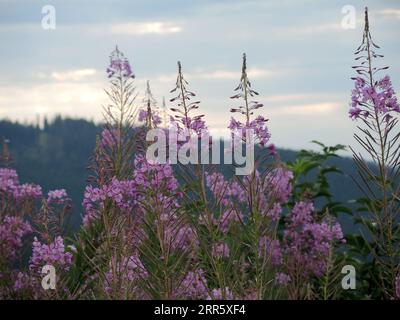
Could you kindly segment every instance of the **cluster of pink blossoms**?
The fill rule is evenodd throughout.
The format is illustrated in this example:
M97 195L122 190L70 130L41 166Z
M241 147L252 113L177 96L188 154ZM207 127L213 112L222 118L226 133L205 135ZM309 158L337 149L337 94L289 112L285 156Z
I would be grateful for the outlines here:
M207 298L207 300L235 300L236 297L230 289L231 288L226 287L222 289L221 288L217 288L212 290L210 295Z
M215 198L219 200L222 205L228 206L234 198L235 199L240 202L246 202L246 195L243 189L238 182L234 181L226 181L225 177L220 172L214 172L210 174L206 172L205 174L207 187L211 190Z
M134 171L133 175L137 185L142 191L146 191L146 189L150 189L160 191L165 195L172 193L175 193L178 187L178 183L173 173L172 166L169 164L164 164L152 163L148 161L143 155L137 155L134 162Z
M152 124L156 126L160 125L162 121L160 116L154 112L152 110L151 115ZM138 121L140 122L144 122L147 120L148 116L148 111L143 109L139 111L138 117Z
M294 176L292 172L280 166L280 167L274 169L265 176L264 180L256 171L257 182L260 191L258 195L257 195L260 206L261 214L262 214L270 218L274 221L278 221L280 219L282 211L282 205L287 203L292 192L292 180Z
M99 187L87 186L85 190L83 203L86 213L83 220L84 225L87 226L90 222L94 218L98 217L98 211L104 207L104 202L108 199L112 200L115 205L122 210L126 210L130 208L133 208L136 202L135 200L136 190L136 185L134 181L130 180L120 181L114 177L110 184Z
M112 53L110 57L110 64L106 71L107 71L108 77L109 78L113 78L116 74L120 75L125 78L134 78L135 76L133 72L130 64L127 58L116 48Z
M201 299L206 299L208 296L207 280L206 279L204 270L200 268L193 271L189 271L181 282L177 289L176 288L174 292L174 296L180 298L184 297L187 299L194 299L192 300Z
M228 258L230 254L230 250L228 246L225 242L219 241L221 242L214 243L212 246L212 256L216 258Z
M284 286L291 282L291 278L289 275L280 272L275 275L275 281L280 285Z
M0 168L0 192L3 192L12 196L14 199L19 200L30 198L38 198L42 196L42 190L40 186L28 183L22 184L19 183L18 175L14 169Z
M45 265L52 265L61 269L61 270L68 271L70 266L72 262L72 255L70 252L66 252L63 237L57 236L53 243L48 244L42 244L35 236L33 243L32 251L32 255L29 261L29 270L36 271L40 272L42 267Z
M282 212L282 208L281 204L287 203L292 191L292 186L291 181L294 177L292 172L282 167L278 167L267 174L264 178L256 171L256 182L258 185L257 199L259 203L259 209L262 215L268 216L274 221L279 221ZM232 221L243 221L243 214L235 209L231 208L231 203L238 203L246 205L249 200L245 189L236 181L231 180L227 181L221 173L213 172L212 174L206 173L206 185L211 191L218 202L227 208L220 217L218 222L216 219L213 223L219 224L222 231L227 234L229 226ZM251 183L247 177L242 181L246 184Z
M115 263L115 270L113 274L112 268L106 273L105 286L105 291L109 293L112 289L113 283L118 282L118 290L130 288L132 282L145 278L149 275L139 257L136 254L127 258L123 258L123 260L119 262ZM114 273L118 276L117 280L114 276Z
M178 230L174 227L177 220L178 220L173 211L178 207L178 200L181 195L177 190L178 184L170 164L157 164L149 163L143 155L137 155L134 162L133 176L133 180L120 181L115 178L113 178L110 184L97 187L87 186L83 203L86 213L83 221L85 226L89 225L90 221L99 216L99 210L103 208L106 199L110 199L116 206L122 210L130 210L137 209L136 213L139 212L145 212L147 206L157 204L157 209L162 213L161 216L165 228L164 233L165 240L169 242L173 249L183 248L193 244L194 235L192 229L187 225L183 225Z
M134 162L133 179L130 180L120 181L114 177L110 183L99 187L87 186L85 192L83 203L86 213L83 224L87 225L91 219L97 216L98 209L102 208L106 199L110 199L115 203L117 207L123 210L135 209L142 201L145 195L149 190L153 190L159 200L167 209L172 203L176 203L179 194L175 191L178 187L177 181L173 174L172 167L168 164L155 164L149 163L143 155L137 155Z
M273 240L268 237L268 236L262 236L259 241L259 255L271 263L271 265L275 266L279 266L282 264L283 260L282 252L281 247L279 240Z
M14 271L13 276L13 287L12 287L14 294L24 296L24 293L28 294L33 298L37 299L44 298L43 294L44 292L40 285L42 275L41 270L46 265L51 265L58 269L56 271L68 271L72 262L72 254L65 251L64 240L59 236L54 241L48 245L40 243L35 236L34 239L32 249L32 255L29 261L29 272Z
M203 119L204 115L197 115L193 116L192 113L199 108L200 101L191 101L197 95L188 89L188 83L183 76L181 64L182 63L178 62L178 74L175 87L169 92L172 93L177 92L177 94L174 98L170 99L170 102L179 101L177 105L179 108L169 108L175 114L170 117L170 122L173 126L177 126L180 133L183 129L185 136L191 135L192 131L198 135L201 135L202 131L207 129L206 125Z
M64 189L56 189L58 190L53 190L48 192L48 195L47 202L51 202L60 203L64 202L68 196L66 190Z
M326 265L326 259L333 245L337 241L344 242L343 234L339 223L332 223L326 220L320 222L316 222L314 215L314 208L312 203L308 202L297 202L293 208L286 223L286 228L284 232L284 252L288 259L287 266L289 274L294 274L302 269L303 276L307 277L311 274L319 276L325 271Z
M188 116L184 117L171 116L169 124L171 130L175 130L180 136L189 138L191 135L195 134L201 138L206 135L208 135L208 129L205 122L202 118L197 116L193 117ZM181 141L181 138L178 139L178 146L186 142L187 141ZM178 109L172 108L170 109L178 113Z
M16 261L18 251L21 251L24 245L23 240L24 237L34 232L42 212L35 213L39 216L38 221L33 218L35 229L28 221L24 221L24 215L29 214L32 218L35 214L31 211L35 209L34 203L30 200L38 199L47 200L47 204L62 204L67 198L67 192L63 189L48 191L47 198L42 199L42 191L40 186L32 184L20 184L17 173L14 169L4 168L0 168L0 202L4 201L7 205L0 223L0 259L2 265L10 267L10 272L6 273L6 280L13 285L8 288L7 296L12 292L13 296L22 296L27 295L36 298L40 298L40 285L37 278L38 274L36 274L45 264L53 264L65 270L67 270L72 261L72 253L65 252L62 237L57 238L54 243L47 245L42 244L34 237L32 255L29 261L29 265L31 272L24 272L16 268L20 262ZM1 296L5 292L0 292Z
M252 130L257 140L261 146L266 146L271 136L268 129L266 125L267 119L260 115L255 118L247 123L243 123L236 120L232 117L230 123L228 127L234 134L239 136L241 139L246 140L246 130Z
M27 273L23 272L18 272L15 277L14 282L13 289L15 293L24 290L39 291L37 287L38 284L36 279L32 277Z
M184 224L177 228L176 226L178 222L178 218L174 215L168 214L163 215L165 216L164 227L164 242L169 244L170 248L174 250L185 250L197 247L199 243L194 231L188 224Z
M361 117L368 118L373 110L380 114L384 115L387 121L392 117L390 113L393 112L400 113L400 107L391 82L389 75L386 75L385 77L378 81L372 86L364 79L360 77L355 78L355 87L352 91L351 100L351 106L349 113L350 118L355 119Z
M116 145L117 141L119 140L120 134L119 130L115 129L104 129L101 134L101 140L102 146L106 148L106 147L111 148L115 145Z
M17 250L21 248L23 244L22 240L24 236L32 232L32 228L28 222L24 222L21 218L17 217L10 216L6 216L1 222L0 227L0 253L1 257L7 261L11 261L16 258Z
M278 167L268 174L267 180L270 185L269 187L271 191L271 196L276 199L277 202L282 203L287 203L292 191L292 186L291 182L294 177L293 172L282 167Z
M196 117L192 118L188 116L188 117L182 119L182 123L184 126L186 128L194 131L196 134L201 135L201 133L205 130L207 130L207 127L204 120L201 118Z
M230 123L228 127L231 131L233 135L241 140L248 138L256 140L262 147L266 146L271 136L266 125L268 119L259 114L255 119L251 120L251 118L254 114L254 111L263 107L263 104L253 100L249 100L259 95L252 87L247 75L247 68L246 55L243 54L242 74L241 76L239 85L235 89L236 94L230 97L233 99L243 99L245 104L231 109L231 113L238 113L245 117L244 123L232 117L231 118ZM246 131L249 130L253 131L253 136L249 137L246 136Z

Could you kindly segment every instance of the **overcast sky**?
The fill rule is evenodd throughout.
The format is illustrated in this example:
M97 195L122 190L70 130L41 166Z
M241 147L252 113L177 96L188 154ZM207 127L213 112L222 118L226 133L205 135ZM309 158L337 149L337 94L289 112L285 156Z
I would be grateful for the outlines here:
M174 86L177 59L182 61L184 71L192 89L202 102L201 107L209 126L217 131L226 127L230 118L229 108L236 102L229 99L239 80L242 53L247 52L249 76L254 88L261 93L259 100L265 105L261 112L269 119L272 141L280 147L295 148L310 147L310 140L317 139L328 144L349 144L353 142L352 131L355 123L348 119L347 113L352 81L353 52L361 41L363 25L363 7L369 5L372 35L385 57L382 63L388 66L396 91L400 90L400 36L400 0L377 1L289 0L210 1L150 0L76 1L0 0L0 117L25 122L34 122L38 115L52 117L57 114L101 120L101 107L107 100L102 88L107 88L106 69L109 54L117 44L130 60L137 78L136 86L139 93L144 93L146 80L150 80L154 95L161 102L162 97L171 98L169 92ZM56 10L56 30L43 30L41 22L43 15L41 11L44 5L53 5ZM346 4L356 8L356 29L344 29L341 24L344 15L341 8Z

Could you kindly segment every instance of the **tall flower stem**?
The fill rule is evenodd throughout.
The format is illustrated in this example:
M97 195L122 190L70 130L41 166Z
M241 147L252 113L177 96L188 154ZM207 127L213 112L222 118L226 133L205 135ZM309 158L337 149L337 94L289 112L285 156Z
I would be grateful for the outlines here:
M379 48L372 40L368 15L368 9L365 8L365 24L362 43L356 52L356 61L362 61L360 65L353 67L360 76L353 78L356 82L355 88L352 93L352 106L349 113L352 119L361 119L366 126L365 128L358 126L363 136L355 134L355 139L371 157L378 170L378 174L374 174L376 170L351 148L363 186L356 181L368 200L368 209L371 220L365 222L372 238L372 250L379 286L386 298L394 297L394 283L399 262L398 245L395 234L397 233L395 225L400 210L396 196L400 190L398 186L400 160L399 141L400 133L393 133L398 121L393 115L400 112L400 108L394 93L389 75L377 81L374 77L376 73L389 67L377 68L373 66L373 59L384 56L377 54L374 48Z

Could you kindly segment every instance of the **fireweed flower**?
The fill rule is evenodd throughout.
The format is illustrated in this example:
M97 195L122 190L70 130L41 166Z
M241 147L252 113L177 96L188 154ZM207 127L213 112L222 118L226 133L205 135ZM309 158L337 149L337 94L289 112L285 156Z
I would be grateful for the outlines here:
M171 94L175 92L178 94L174 98L170 99L170 102L178 101L177 108L173 108L169 109L175 114L171 118L171 122L177 124L179 130L184 130L189 136L193 132L200 135L203 130L206 130L206 126L203 119L204 115L200 115L192 116L193 111L199 108L200 101L192 101L190 100L196 96L196 94L188 89L188 83L184 77L182 71L182 67L180 62L178 60L178 74L176 82L175 88L171 90Z
M133 255L128 258L123 258L123 260L116 263L116 272L117 278L114 278L113 270L110 269L106 274L104 288L106 292L111 293L113 285L116 281L118 284L118 290L125 289L131 287L131 283L136 281L147 277L148 273L138 255Z
M147 82L147 87L143 101L144 106L143 107L139 112L138 117L138 121L140 122L144 122L147 128L149 129L158 127L161 123L161 118L159 114L157 106L157 102L152 93L150 86L150 82L148 80Z
M29 272L23 272L15 270L12 274L11 281L13 283L12 290L13 297L16 299L26 299L28 296L31 299L46 299L46 296L40 282L41 282L41 277L36 277Z
M294 177L292 172L282 167L278 167L270 172L264 178L257 170L255 173L255 178L253 182L256 184L258 192L256 196L260 213L274 221L278 221L282 212L282 208L281 204L287 203L292 192L292 186L291 181ZM229 212L229 217L238 220L242 220L243 215L236 210L232 211L232 203L239 203L242 205L248 205L249 200L246 190L252 182L247 178L243 178L243 186L236 181L230 180L226 180L222 174L214 171L212 174L206 173L206 184L220 204L227 208L223 215L220 216L223 223ZM221 230L226 233L231 219L226 219L226 222L221 224Z
M166 195L170 194L171 192L175 192L178 188L178 183L173 173L172 166L169 164L155 164L151 163L142 155L137 155L135 159L134 166L134 180L138 187L142 188L150 188L154 190L161 191Z
M156 114L153 113L149 113L147 110L140 110L138 116L138 121L141 122L145 122L151 117L150 120L151 118L152 123L156 126L160 124L161 124L161 117ZM150 116L149 116L150 114L152 115Z
M284 286L288 284L291 280L290 276L284 273L277 273L275 276L275 280L279 285L283 285Z
M340 224L331 222L326 219L321 222L316 221L313 214L315 210L311 202L297 202L294 206L286 222L286 228L284 232L284 252L288 259L287 266L289 275L294 274L299 270L303 270L303 276L307 277L311 275L321 276L325 270L328 256L331 249L335 242L339 241L344 242L343 235Z
M178 219L175 214L171 214L171 212L162 215L164 232L164 243L167 243L169 248L173 250L180 250L195 249L199 244L197 237L193 229L187 224L180 224Z
M101 188L96 188L92 186L86 186L84 194L84 199L82 203L82 204L85 209L85 214L83 218L83 224L84 226L88 226L92 220L93 220L98 217L98 214L96 208L96 202L100 201L101 200L105 200L105 195L102 191Z
M399 231L398 217L399 181L400 152L398 120L400 109L389 75L381 76L382 71L389 68L376 66L378 59L384 56L378 53L379 48L372 39L367 7L365 10L365 24L362 42L355 53L357 65L353 67L357 74L354 80L355 86L351 94L350 111L350 118L360 120L354 138L368 157L367 159L359 152L352 148L353 157L358 171L358 186L365 196L366 217L363 221L373 226L366 241L370 243L372 248L380 248L369 253L374 258L374 263L369 264L372 273L377 275L377 285L376 289L386 300L395 297L394 288L388 289L393 283L398 265L398 257L399 239L392 236Z
M400 273L396 278L395 282L395 286L396 294L397 298L400 299Z
M399 113L400 111L400 107L391 82L389 75L386 75L385 77L375 82L372 86L364 79L360 77L354 78L355 82L355 87L352 91L351 100L351 106L349 113L350 118L357 119L360 117L367 118L374 115L374 111L379 114L384 115L386 120L390 120L392 112Z
M270 188L272 195L272 197L276 199L279 203L285 203L287 202L292 191L292 186L291 181L294 177L293 173L289 170L282 167L278 167L268 174L267 179L267 183L270 184Z
M0 168L0 190L5 191L12 186L18 184L18 176L16 172L16 170L12 169L4 168Z
M178 183L173 173L172 166L169 164L157 164L149 163L143 155L136 155L133 174L138 194L138 201L144 212L148 210L155 210L161 214L166 222L166 229L165 236L171 239L178 238L182 240L186 239L191 236L192 230L186 227L178 231L178 235L174 227L174 221L178 220L174 213L179 207L179 202L178 202L182 195L180 191L178 191ZM173 246L178 245L175 241L173 241Z
M14 196L16 199L33 198L38 198L42 196L42 190L40 186L33 184L27 183L21 185L17 188L14 191Z
M217 242L212 245L212 256L216 258L228 258L230 254L230 252L229 248L227 244L223 242Z
M26 290L35 290L36 288L36 279L32 278L28 273L20 272L18 272L16 276L14 281L13 290L16 292Z
M98 210L104 208L104 201L108 199L112 200L115 205L122 210L134 209L137 199L136 195L137 185L133 180L120 181L114 177L110 184L104 185L100 187L86 186L83 203L86 214L83 220L84 225L87 226L91 220L99 216Z
M245 122L242 122L232 117L228 127L231 131L233 135L241 134L240 138L244 140L246 139L246 130L253 130L257 142L262 146L266 146L271 137L266 124L268 120L261 115L258 115L255 119L251 120L251 116L254 115L254 110L264 107L260 102L249 100L259 93L252 89L250 82L247 75L247 70L246 55L243 54L242 74L241 76L240 83L236 89L237 93L230 98L233 99L243 99L245 104L238 107L231 108L231 113L239 113L245 117Z
M188 262L198 263L199 240L196 227L179 217L182 195L170 164L151 164L143 155L137 154L127 174L111 173L96 186L87 186L83 202L86 213L83 224L87 225L111 207L118 217L127 216L150 217L145 226L156 229L160 244L166 245L165 251L183 250L196 253L189 256ZM205 182L221 209L211 220L218 232L217 239L207 243L214 258L228 258L220 263L230 262L230 252L227 239L234 227L254 223L248 216L249 208L249 185L254 182L254 199L258 207L253 211L259 213L260 220L270 222L270 218L275 222L280 219L283 204L287 204L292 193L293 173L283 167L277 167L264 176L256 170L252 180L245 178L239 183L232 179L227 181L221 173L205 174ZM287 219L283 242L263 233L251 244L268 265L283 271L275 274L276 283L283 286L294 280L295 271L300 270L305 272L304 278L310 274L320 275L325 266L326 258L335 241L343 239L340 225L327 220L317 221L313 214L314 208L310 202L296 202ZM104 277L93 277L108 294L113 297L113 291L123 289L128 297L131 290L141 292L139 282L152 272L150 263L145 267L147 259L139 254L141 244L148 240L145 236L133 238L129 232L136 227L141 228L142 224L135 221L124 229L123 244L124 254L120 256L111 255L104 267ZM51 244L43 244L34 237L32 255L29 261L30 273L16 272L12 282L16 291L28 288L31 274L36 276L44 264L51 264L65 271L69 270L73 255L65 250L63 238L57 237ZM184 272L180 282L171 281L172 297L196 299L237 299L229 287L216 288L214 279L208 278L210 290L206 278L207 270L191 268ZM247 100L257 93L252 89L246 73L246 59L244 55L240 92L236 98L243 97L247 106L232 110L246 116L245 124L233 119L230 125L232 131L247 128L253 129L259 143L266 147L270 137L266 125L267 120L261 116L251 119L254 110L263 107L257 102ZM197 133L206 128L202 116L192 116L189 112L198 108L199 102L190 102L194 94L186 89L187 84L182 75L180 63L176 87L173 91L180 90L177 97L179 109L172 109L181 129ZM39 196L42 192L33 185L20 185L15 170L0 169L0 192L7 192L20 198L28 196ZM6 217L0 227L0 244L8 242L7 248L21 248L21 238L31 231L29 224ZM130 65L117 48L112 55L108 74L115 83L134 77ZM112 125L102 132L100 143L103 147L111 148L121 141L123 130L114 132ZM150 108L139 114L139 120L150 121L150 126L157 125L159 120ZM65 190L61 189L48 192L48 201L57 201L67 197ZM252 283L244 288L248 297L259 296ZM251 262L244 262L243 270L252 269ZM107 232L113 236L119 231L111 227ZM275 149L272 145L267 148L273 153ZM198 223L204 216L202 211ZM12 256L11 252L4 256ZM3 247L0 247L3 256Z
M15 170L6 168L0 168L0 192L4 192L10 195L16 200L22 200L30 198L38 198L42 196L42 190L40 186L33 184L26 183L21 185L19 182L18 176Z
M207 297L207 300L234 300L235 298L234 294L233 293L230 289L229 287L226 287L222 289L221 288L213 289L211 293L212 294Z
M24 222L21 218L17 217L9 216L5 216L0 226L0 256L8 261L11 261L15 259L17 255L17 251L22 247L23 243L22 238L32 232L32 228L28 222Z
M146 203L146 198L151 190L158 204L166 210L172 206L176 206L180 195L176 178L174 177L171 165L167 164L155 164L149 163L143 155L139 154L135 157L132 177L135 177L130 180L120 181L114 177L111 182L100 187L87 186L85 191L83 203L86 214L83 220L85 227L89 224L91 220L99 216L99 210L103 208L105 199L110 199L120 209L125 211L137 209Z
M62 237L57 236L53 243L48 244L42 244L35 236L34 238L32 250L32 255L29 261L29 269L33 271L41 272L41 268L45 265L49 264L60 268L61 270L68 271L70 266L72 262L72 254L65 251L64 242Z
M352 67L357 72L358 76L353 78L355 87L352 91L349 115L351 119L366 119L371 118L376 120L379 116L383 116L387 123L393 117L392 113L400 113L400 107L395 94L390 77L386 75L382 78L378 80L374 80L374 75L380 71L388 69L388 67L378 68L372 66L373 59L384 57L375 51L380 48L373 42L369 28L368 11L366 7L365 12L365 25L362 42L355 53L356 61L360 64Z
M63 202L67 197L68 196L66 190L64 189L59 189L57 190L53 190L48 192L48 196L47 201L50 202Z
M271 218L272 221L279 221L279 220L281 216L282 211L282 207L280 203L274 203L271 209L267 210L266 212L266 216L270 218Z
M101 134L101 143L104 148L113 148L118 142L120 138L120 134L118 129L107 129L107 128L103 130Z
M221 204L228 206L231 202L233 197L237 201L241 202L245 202L247 198L245 192L241 186L235 181L229 181L225 180L225 178L221 173L217 172L210 173L206 172L205 174L207 187L211 190L216 199L220 200Z
M279 240L273 240L266 236L264 236L260 238L259 245L259 255L270 262L273 266L277 266L281 265L283 261L282 252L281 246Z
M128 60L121 51L118 50L117 46L116 49L111 53L110 58L110 62L109 66L106 71L108 75L108 78L118 77L129 78L135 78L135 76L133 72L130 64Z
M189 271L174 292L174 296L177 298L190 299L207 299L208 295L207 281L205 277L205 272L201 269L197 269L193 271Z

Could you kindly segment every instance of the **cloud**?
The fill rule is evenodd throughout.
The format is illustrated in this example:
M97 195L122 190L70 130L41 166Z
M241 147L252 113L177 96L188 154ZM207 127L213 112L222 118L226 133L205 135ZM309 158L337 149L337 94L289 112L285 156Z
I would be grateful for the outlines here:
M74 24L66 23L57 23L55 32L59 30L63 30L63 32L73 32L86 33L92 35L99 35L110 34L114 36L117 35L140 36L151 35L166 35L179 33L183 31L183 27L181 23L157 21L148 21L146 22L127 22L110 24L102 23L78 23ZM0 32L13 32L26 34L27 32L32 33L38 33L44 31L40 24L26 23L0 23Z
M177 79L177 75L176 73L173 73L169 74L162 74L154 77L153 79L158 82L165 83L169 83L173 84L176 80Z
M199 72L195 74L193 74L190 76L196 78L213 79L238 79L241 77L241 73L237 71L225 70L214 70L216 71L203 72ZM247 73L250 78L262 78L270 75L274 73L272 71L260 68L251 68L249 69L248 69Z
M191 73L184 73L185 78L190 79L207 79L214 80L239 80L241 76L241 72L224 69L211 70L197 69L198 70ZM247 72L248 75L251 79L268 77L277 73L277 71L260 68L249 68ZM178 74L174 73L170 74L159 75L155 77L155 80L161 82L174 82Z
M58 81L80 81L89 77L94 76L97 72L97 70L93 69L78 69L74 70L70 70L61 72L57 72L57 71L51 73L51 78Z
M182 31L182 26L172 22L159 22L154 22L127 23L115 24L111 26L111 33L120 34L131 35L135 35L139 36L149 34L166 35L164 34L178 33Z
M208 3L199 9L206 14L214 14L241 13L245 12L249 10L253 10L257 12L271 10L275 8L288 7L301 6L311 2L311 4L313 0L282 0L278 1L272 0L273 1L259 0L248 0L246 1L230 1L222 2L212 1Z
M389 9L384 9L380 11L377 12L377 14L381 16L385 19L400 19L400 9L396 9L388 8Z
M261 100L267 103L279 103L296 100L296 101L309 99L314 98L315 98L316 94L283 94L281 95L262 96L259 100L261 101Z
M330 93L326 92L306 92L302 93L286 93L275 95L261 95L257 100L262 101L266 104L274 106L277 106L285 104L288 105L302 105L315 103L319 103L322 101L337 101L341 94L340 92L334 92Z
M280 28L276 29L276 32L279 33L291 36L298 35L315 35L322 34L328 32L333 32L337 31L344 30L341 24L339 23L330 23L326 24L314 25L306 26L288 27Z
M44 114L50 116L61 114L78 117L101 119L102 105L107 102L107 98L103 91L104 83L98 82L76 82L72 81L66 82L57 82L59 81L31 86L8 86L0 87L0 112L9 118L21 120L33 121L38 114Z
M329 114L342 105L340 103L332 102L322 102L324 103L303 104L299 105L295 105L280 107L275 108L269 111L269 114L276 115L294 115L299 116L303 115L310 116L325 114Z

